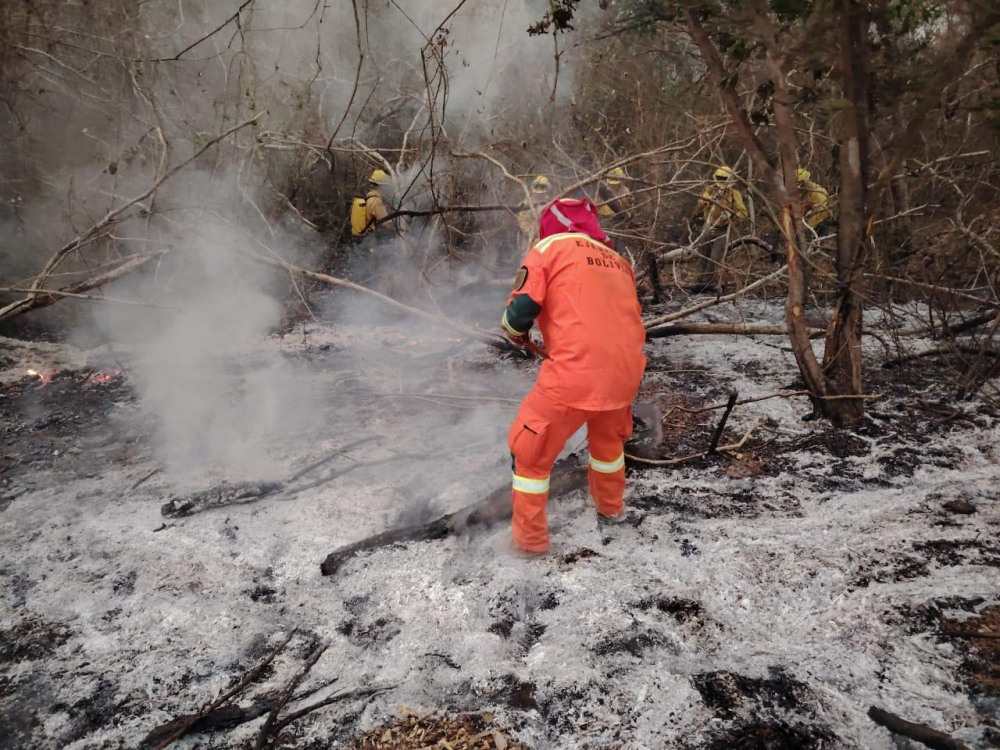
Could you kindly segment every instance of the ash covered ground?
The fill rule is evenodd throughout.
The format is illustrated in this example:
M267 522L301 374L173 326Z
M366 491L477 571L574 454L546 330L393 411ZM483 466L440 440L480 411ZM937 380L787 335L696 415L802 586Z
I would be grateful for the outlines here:
M277 361L283 368L281 408L296 416L258 438L262 451L239 476L222 466L179 474L163 461L159 421L125 376L100 382L91 376L117 367L107 351L80 352L54 345L3 344L0 582L0 744L7 748L135 748L153 727L197 708L237 681L294 627L297 633L243 702L283 687L318 642L330 643L291 703L370 685L387 688L373 697L337 703L290 726L277 746L319 749L340 746L410 706L415 712L488 711L534 748L894 748L895 739L865 715L872 704L945 731L977 748L1000 747L997 691L973 676L984 659L974 642L942 636L942 621L971 623L1000 602L1000 420L977 402L958 404L934 363L919 360L902 371L879 368L883 352L872 348L867 389L876 394L863 425L843 431L810 420L804 399L773 399L736 407L722 442L733 442L761 421L740 452L675 466L630 469L627 523L600 527L584 491L552 501L553 553L535 561L510 556L506 527L473 536L402 545L359 556L331 578L320 577L319 563L331 550L373 534L460 508L510 481L505 433L537 367L434 330L408 328L402 319L387 326L308 326L272 337L226 362L225 388L239 394ZM717 404L733 388L743 399L798 387L794 360L781 337L698 337L669 338L651 343L643 395L664 407ZM176 519L161 516L163 504L228 480L284 478L333 455L281 492ZM664 456L704 449L721 412L675 412L667 416ZM247 747L263 719L224 732L186 737L176 747ZM714 318L778 319L777 307L749 303ZM46 386L23 375L29 367L52 377Z

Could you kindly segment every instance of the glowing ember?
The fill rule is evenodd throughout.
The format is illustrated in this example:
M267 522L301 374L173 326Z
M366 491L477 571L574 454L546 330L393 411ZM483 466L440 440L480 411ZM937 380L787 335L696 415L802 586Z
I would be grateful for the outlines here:
M94 373L89 376L87 380L88 383L101 385L109 383L119 379L123 376L123 371L116 369L114 370L106 370Z
M30 368L26 370L26 375L31 378L35 378L43 385L45 385L52 381L58 373L58 370L54 369L50 369L42 371L38 371Z

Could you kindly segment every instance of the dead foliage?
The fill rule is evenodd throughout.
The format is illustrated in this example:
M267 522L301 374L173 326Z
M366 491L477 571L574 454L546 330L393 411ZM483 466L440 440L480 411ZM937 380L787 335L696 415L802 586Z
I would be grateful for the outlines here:
M1000 696L1000 605L983 608L977 617L960 621L943 618L941 622L942 633L947 636L964 640L968 643L971 657L966 663L968 676L973 685L983 692Z
M432 714L423 717L403 707L403 717L395 722L382 725L357 738L350 747L354 750L418 750L436 748L447 750L528 750L528 746L510 738L496 725L493 715L488 713L470 713L439 717Z

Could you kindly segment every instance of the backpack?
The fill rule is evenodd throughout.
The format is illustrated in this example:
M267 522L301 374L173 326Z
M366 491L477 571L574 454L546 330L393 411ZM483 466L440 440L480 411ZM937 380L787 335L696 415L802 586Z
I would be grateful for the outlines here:
M370 229L367 217L366 204L366 198L355 197L352 202L350 216L352 236L364 236Z

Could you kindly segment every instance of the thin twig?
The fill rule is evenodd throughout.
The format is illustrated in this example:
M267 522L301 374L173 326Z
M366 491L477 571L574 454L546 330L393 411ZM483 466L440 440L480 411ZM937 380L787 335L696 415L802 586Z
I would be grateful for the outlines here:
M293 474L285 481L286 485L292 483L303 476L326 463L339 455L343 455L348 451L376 439L370 436L358 440L336 449L327 455L304 467Z
M129 488L129 492L136 490L136 489L154 476L162 471L161 467L156 467L136 482Z
M405 305L390 297L358 284L339 278L306 270L292 264L279 257L268 258L248 251L243 254L251 261L283 269L293 274L316 281L353 290L374 298L396 309L423 319L440 326L459 332L466 336L474 338L494 348L506 351L514 349L503 337L461 324L443 316Z
M197 159L208 150L229 136L263 117L266 112L261 112L214 137L192 155L157 178L147 190L127 201L123 205L111 210L101 219L84 232L60 248L47 263L31 285L32 290L39 290L50 275L66 256L79 248L106 228L128 209L150 197L161 185ZM37 292L29 297L13 302L0 309L0 323L37 306L32 303L36 298Z
M395 686L376 686L337 693L291 713L277 723L274 728L274 733L280 733L284 728L306 715L331 704L356 698L373 696L392 690Z
M181 309L174 306L102 296L86 295L63 290L36 289L16 287L0 288L0 292L9 293L27 293L37 295L50 295L78 299L107 302L175 311Z
M729 417L738 397L738 393L734 390L729 394L725 410L717 426L708 449L705 455L711 455L715 453L720 439Z
M162 750L185 735L190 728L200 719L238 695L248 686L259 677L262 672L288 644L297 631L296 627L292 628L284 640L277 646L235 686L204 706L198 713L189 717L175 730L166 738L156 745L152 750Z
M704 301L684 309L655 318L644 322L644 327L648 329L692 315L707 308L731 301L751 291L779 278L786 273L788 266L784 264L776 271L760 279L733 293Z
M353 13L355 25L358 60L352 92L343 114L326 145L326 149L329 153L333 143L347 118L352 107L359 87L360 77L364 60L364 53L362 45L360 23L357 4L357 0L352 0Z
M261 729L254 744L254 750L262 750L269 734L274 726L278 715L288 702L294 691L327 649L329 644L323 643L315 648L300 671L291 679L282 691L276 704L270 712Z
M675 458L669 459L650 459L641 457L626 453L625 457L631 461L640 464L654 466L660 466L675 465L701 458L706 458L706 452L698 452ZM747 430L739 441L716 448L716 453L724 453L741 450L751 436L759 427L763 425L765 420L758 420Z

